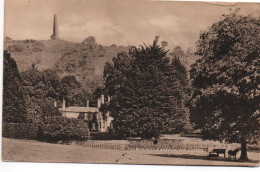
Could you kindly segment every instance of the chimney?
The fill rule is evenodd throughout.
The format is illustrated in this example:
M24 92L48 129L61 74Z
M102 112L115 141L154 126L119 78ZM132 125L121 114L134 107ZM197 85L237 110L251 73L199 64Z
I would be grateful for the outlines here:
M89 107L89 100L87 100L86 105L86 107Z
M63 97L62 110L65 111L66 105L65 106L66 103L64 98Z
M97 108L100 108L101 106L101 101L98 97L97 104Z
M106 103L104 101L104 95L102 93L101 98L101 104L102 104Z
M54 101L54 107L56 108L57 107L57 103L55 99Z
M109 95L108 97L108 101L107 102L109 103L111 99Z

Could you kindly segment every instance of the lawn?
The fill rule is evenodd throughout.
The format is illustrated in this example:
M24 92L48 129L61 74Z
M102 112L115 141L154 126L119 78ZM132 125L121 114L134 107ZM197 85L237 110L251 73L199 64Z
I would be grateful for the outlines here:
M129 164L159 164L190 165L213 165L236 166L259 166L260 153L256 151L249 151L248 154L250 162L240 162L230 159L225 159L222 157L215 158L213 159L208 157L208 152L201 150L182 150L184 149L176 150L158 150L132 150L134 149L125 150L123 145L129 145L129 141L94 141L90 144L85 143L80 145L75 143L68 145L44 143L36 141L2 138L2 161L35 162L63 162L86 163L106 163ZM184 145L188 140L193 141L191 138L183 138ZM204 141L199 140L198 144ZM103 145L106 143L107 147Z

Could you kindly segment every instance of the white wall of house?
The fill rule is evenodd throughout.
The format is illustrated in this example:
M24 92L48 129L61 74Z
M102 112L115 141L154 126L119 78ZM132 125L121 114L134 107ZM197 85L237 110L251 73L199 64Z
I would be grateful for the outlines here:
M77 118L79 116L79 112L62 112L62 116L70 118Z

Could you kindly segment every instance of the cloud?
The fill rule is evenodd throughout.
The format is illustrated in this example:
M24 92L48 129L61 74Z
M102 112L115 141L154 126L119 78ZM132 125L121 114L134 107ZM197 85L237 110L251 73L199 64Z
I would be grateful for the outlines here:
M159 35L161 40L167 41L170 45L166 46L171 49L176 45L180 45L185 49L189 47L194 47L197 40L198 40L200 31L205 30L213 23L219 20L222 14L227 13L230 7L211 5L199 2L162 2L134 1L126 0L122 1L92 0L37 0L30 3L26 0L6 0L5 9L5 35L15 39L49 39L52 32L53 14L57 12L58 16L59 34L61 39L77 42L81 42L85 38L91 35L96 37L97 42L103 45L110 45L114 43L118 45L139 45L145 43L152 43L155 35ZM260 5L251 3L243 3L236 5L242 9L241 14L247 14L252 13L259 16Z
M168 15L168 16L152 18L148 21L148 23L155 27L162 28L160 29L165 29L172 28L174 30L180 30L179 24L187 21L186 19L180 18L173 15Z
M96 37L97 41L101 41L102 43L109 44L119 38L116 37L118 37L124 33L122 29L119 25L114 25L112 22L108 21L102 20L96 21L98 20L94 21L89 21L85 23L80 25L70 24L64 24L60 26L60 36L65 39L72 40L78 42L82 41L85 38L91 35Z

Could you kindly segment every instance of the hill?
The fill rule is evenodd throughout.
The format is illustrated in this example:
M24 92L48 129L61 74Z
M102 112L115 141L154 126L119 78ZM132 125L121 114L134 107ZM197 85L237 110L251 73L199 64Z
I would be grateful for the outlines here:
M16 61L18 65L19 71L23 71L31 67L34 62L39 70L52 68L57 61L62 57L62 53L63 53L79 44L77 43L61 40L9 40L4 42L4 50L8 50ZM107 61L111 61L113 57L117 55L118 52L127 51L128 48L120 46L119 47L113 46L102 46L105 50L103 59L98 59L95 63L99 67L103 68L103 64Z
M95 90L99 86L103 85L103 68L105 63L112 60L116 56L118 52L128 51L128 48L120 46L118 47L114 45L112 46L104 46L98 45L95 41L94 37L90 37L85 39L82 43L77 43L61 40L6 40L4 43L4 49L9 51L11 55L16 61L20 72L29 69L33 64L40 70L48 69L52 69L56 71L61 77L67 75L74 75L82 84L84 88L91 92Z

